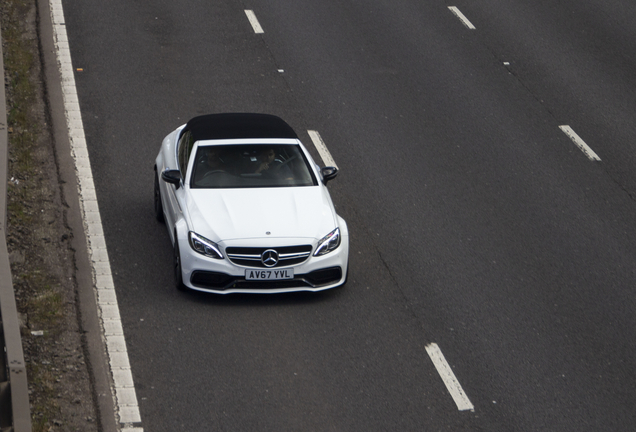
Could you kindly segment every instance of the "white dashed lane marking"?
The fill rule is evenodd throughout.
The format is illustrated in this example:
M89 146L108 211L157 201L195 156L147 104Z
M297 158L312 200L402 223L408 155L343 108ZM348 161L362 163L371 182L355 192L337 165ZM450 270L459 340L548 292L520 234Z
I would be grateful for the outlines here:
M325 166L332 166L338 168L334 160L326 146L320 135L317 131L313 130L308 130L308 133L315 147L319 153L322 159Z
M475 27L457 7L453 6L449 6L448 9L459 18L462 23L469 29L473 30L477 29Z
M252 10L245 10L245 13L256 34L260 34L265 32L264 31L259 22L255 14Z
M437 344L431 343L425 347L427 352L439 374L457 406L459 411L474 410L474 406L470 401L445 358Z
M575 144L591 161L601 161L600 157L579 137L570 126L566 125L558 126Z

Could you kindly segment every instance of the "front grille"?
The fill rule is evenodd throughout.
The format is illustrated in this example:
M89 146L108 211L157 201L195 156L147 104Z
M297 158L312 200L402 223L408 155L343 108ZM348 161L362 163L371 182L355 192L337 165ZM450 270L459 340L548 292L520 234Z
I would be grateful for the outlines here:
M267 267L261 262L261 257L264 252L271 249L276 251L279 255L279 260L277 264L271 268L290 266L299 264L307 260L312 252L312 245L302 245L300 246L270 247L228 247L225 252L230 261L237 265L249 267L262 268Z

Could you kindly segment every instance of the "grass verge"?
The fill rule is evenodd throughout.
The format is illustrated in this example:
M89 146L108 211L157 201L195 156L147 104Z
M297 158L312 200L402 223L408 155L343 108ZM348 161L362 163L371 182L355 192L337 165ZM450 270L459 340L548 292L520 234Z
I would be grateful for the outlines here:
M8 167L7 217L8 221L7 239L18 311L22 319L21 326L29 386L33 432L95 430L95 415L78 408L87 397L78 394L79 384L89 382L78 330L69 332L75 325L74 287L71 276L72 260L66 240L70 236L65 226L52 142L47 125L37 27L37 0L0 0L0 21L2 32L9 144Z

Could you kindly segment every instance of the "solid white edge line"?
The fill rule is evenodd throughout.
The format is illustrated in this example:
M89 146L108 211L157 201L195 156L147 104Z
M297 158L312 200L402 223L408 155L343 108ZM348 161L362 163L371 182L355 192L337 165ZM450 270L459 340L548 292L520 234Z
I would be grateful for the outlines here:
M429 356L457 406L459 411L464 411L469 410L474 411L474 407L468 398L442 353L437 344L431 343L425 347L426 350Z
M252 10L244 10L245 13L256 34L260 34L264 33L264 31L261 26L255 14Z
M475 27L457 7L453 6L448 6L448 9L456 15L468 29L474 30L476 29Z
M77 172L81 211L83 216L88 249L92 265L95 292L102 325L102 334L105 341L113 383L112 394L121 428L127 432L144 432L140 425L141 419L122 327L116 295L96 195L76 89L61 0L50 0L51 16L53 25L54 41L62 82L64 105L72 154Z
M575 145L592 161L601 161L600 157L579 137L570 126L566 125L562 125L558 127L575 143Z
M332 166L338 168L334 160L326 146L320 135L317 131L313 130L308 130L308 133L315 147L319 153L322 159L325 166Z

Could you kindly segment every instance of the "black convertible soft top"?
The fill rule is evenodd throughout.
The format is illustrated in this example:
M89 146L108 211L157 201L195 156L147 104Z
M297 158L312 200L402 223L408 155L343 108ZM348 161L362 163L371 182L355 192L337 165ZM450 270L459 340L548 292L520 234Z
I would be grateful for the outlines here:
M218 139L282 138L298 138L293 129L283 120L276 116L267 114L245 113L222 113L204 115L192 118L187 124L183 131L189 130L193 134L194 141Z

